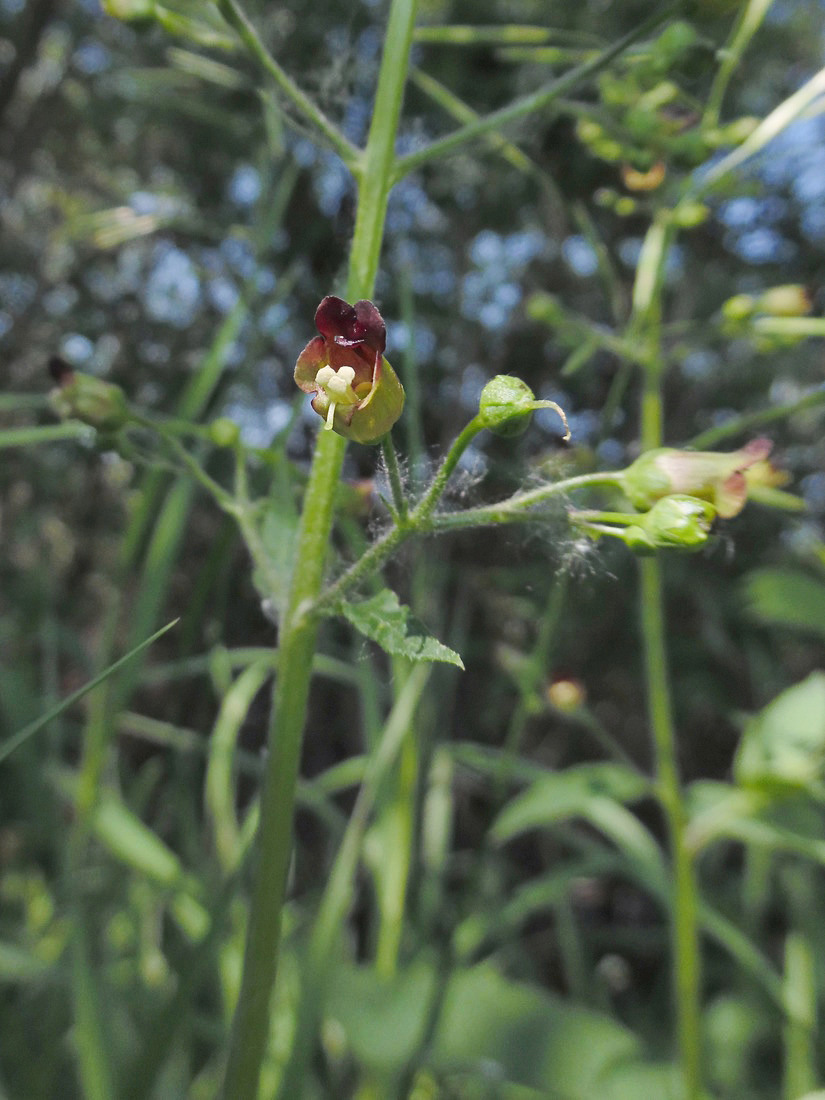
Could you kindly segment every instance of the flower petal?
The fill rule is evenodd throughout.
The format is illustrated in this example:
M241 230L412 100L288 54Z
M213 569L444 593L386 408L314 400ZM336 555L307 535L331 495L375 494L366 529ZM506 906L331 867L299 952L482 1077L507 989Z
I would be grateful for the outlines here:
M739 470L733 473L717 486L714 501L718 514L721 519L731 518L739 514L743 509L747 499L747 483L743 472Z
M316 382L316 375L322 367L329 364L326 341L323 336L316 336L308 343L299 356L294 371L294 379L299 388L306 393L316 393L318 389Z
M315 322L319 332L331 342L347 347L365 345L377 353L382 354L386 345L386 327L379 312L372 302L360 299L353 307L342 299L335 296L327 296L321 302L316 312Z

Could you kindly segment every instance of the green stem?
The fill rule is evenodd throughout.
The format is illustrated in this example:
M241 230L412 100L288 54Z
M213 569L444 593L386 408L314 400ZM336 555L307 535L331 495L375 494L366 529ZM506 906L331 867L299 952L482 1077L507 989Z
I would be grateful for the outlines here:
M412 518L413 522L424 522L430 517L443 493L450 478L464 452L475 437L482 430L484 426L479 418L475 417L465 427L454 442L426 493L415 509Z
M302 736L305 722L312 660L318 631L318 616L304 614L320 593L332 525L335 499L347 441L335 433L319 431L297 539L296 562L280 638L280 664L274 693L269 755L261 797L261 817L257 873L253 889L238 1004L234 1018L223 1092L224 1100L255 1100L269 1029L270 1001L276 979L282 910L292 843L292 824ZM394 160L394 150L416 10L416 0L393 0L376 94L376 103L360 179L355 231L351 249L348 288L349 299L371 296L376 276ZM234 0L220 0L222 10L234 10Z
M701 1100L701 975L698 925L699 897L693 858L686 839L687 817L677 759L676 741L669 682L661 568L657 556L640 560L640 615L645 663L648 710L653 742L658 793L667 824L673 868L671 910L673 949L673 985L677 1019L677 1030L685 1100ZM662 292L664 267L673 227L666 212L660 211L650 228L642 250L633 295L633 313L629 327L647 341L654 356L644 373L641 415L641 431L643 452L663 445L663 402L662 381L664 365L661 355Z
M732 77L738 68L748 44L761 25L773 0L750 0L739 13L728 44L720 51L721 61L713 81L702 120L703 126L711 127L719 124L722 103L728 86Z
M698 931L698 893L691 853L684 838L687 822L676 755L676 742L669 686L660 566L654 557L640 560L641 589L640 593L642 630L645 659L648 705L655 752L658 793L666 817L673 865L672 906L674 965L674 990L677 1012L677 1028L686 1100L699 1100L701 1094L700 1071L700 962Z
M427 503L435 482L427 495L409 517L405 527L395 527L371 545L367 551L332 585L317 599L312 608L313 613L326 612L363 579L374 574L405 540L413 536L481 526L528 520L535 518L529 509L555 496L563 495L575 489L595 485L620 485L622 476L620 472L606 472L575 476L527 493L517 494L499 504L432 516L430 507L422 514L423 505ZM448 476L448 471L441 483L442 492ZM436 480L444 471L443 465ZM433 508L438 496L432 502Z
M439 514L429 521L428 528L437 532L481 526L524 521L537 518L531 510L556 497L565 495L577 489L598 486L620 487L623 475L621 471L606 471L573 476L540 488L517 494L498 504L467 509L460 512Z
M390 433L381 440L382 452L386 466L395 510L398 522L403 524L407 517L407 504L396 451Z
M217 0L217 5L222 15L235 30L250 53L302 115L328 142L350 168L354 169L358 161L359 152L323 112L292 80L266 48L257 31L236 0Z
M780 103L756 128L745 141L720 160L706 173L700 177L692 177L685 197L686 201L693 201L710 191L727 176L733 173L752 157L761 151L794 121L803 114L814 101L825 92L825 68L822 68L792 95Z
M544 108L604 68L634 42L663 23L674 11L676 5L669 5L645 20L636 28L596 56L534 92L518 99L513 103L467 124L422 148L398 159L396 166L396 180L401 178L432 160L450 154L469 141L497 130L511 122Z
M711 428L690 439L689 446L694 449L699 450L712 449L720 442L755 428L807 410L817 408L825 404L825 387L786 405L753 411L734 418L716 427Z

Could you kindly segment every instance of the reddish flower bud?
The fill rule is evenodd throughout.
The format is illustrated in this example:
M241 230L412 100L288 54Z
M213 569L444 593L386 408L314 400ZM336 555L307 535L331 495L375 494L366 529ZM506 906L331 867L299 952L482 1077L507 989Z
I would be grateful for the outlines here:
M670 448L653 449L640 456L624 473L622 481L623 489L635 507L646 511L658 500L672 494L685 494L708 501L714 506L719 517L725 519L737 515L746 503L748 491L746 471L766 459L772 448L771 440L760 437L737 451L729 453L686 451Z
M312 339L299 356L294 373L295 383L305 392L313 395L312 407L325 421L325 428L357 442L378 443L400 417L404 402L404 390L394 371L383 355L386 342L386 329L383 319L373 303L363 300L351 305L333 295L322 300L316 312L315 321L320 335Z
M50 402L54 410L61 418L79 420L102 432L116 432L129 421L129 411L125 396L120 387L90 375L76 372L61 358L54 356L49 360L49 371L57 386L50 395Z

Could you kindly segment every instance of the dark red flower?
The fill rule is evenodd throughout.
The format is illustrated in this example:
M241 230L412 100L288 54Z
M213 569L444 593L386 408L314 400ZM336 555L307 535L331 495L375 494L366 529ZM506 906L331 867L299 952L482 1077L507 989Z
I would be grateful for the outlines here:
M309 342L298 358L294 374L296 384L305 392L313 395L312 407L325 421L325 427L360 443L376 443L388 432L400 415L404 404L404 390L394 371L383 355L386 344L386 326L373 302L362 300L351 305L336 296L326 296L316 311L315 322L320 334Z

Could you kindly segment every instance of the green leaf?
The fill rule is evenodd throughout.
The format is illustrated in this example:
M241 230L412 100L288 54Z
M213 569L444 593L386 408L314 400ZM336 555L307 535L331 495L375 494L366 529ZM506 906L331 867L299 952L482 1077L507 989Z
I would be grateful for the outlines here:
M825 637L825 583L805 573L780 569L764 569L751 572L744 580L744 596L749 613L764 622L794 628Z
M734 763L736 782L744 786L770 784L793 788L809 788L819 780L825 760L825 673L818 671L813 673L800 683L783 692L759 713L747 721Z
M343 602L337 609L348 621L367 637L378 644L390 655L404 657L414 661L441 661L465 669L462 660L457 653L426 633L426 629L413 616L409 607L399 604L397 595L389 589L384 589L371 598L357 603Z
M641 1054L638 1042L631 1032L606 1015L582 1008L530 986L510 981L486 963L470 969L454 972L447 985L442 1012L434 1035L432 1061L435 1069L447 1072L474 1067L489 1080L503 1080L538 1089L546 1096L568 1100L591 1100L595 1097L610 1096L601 1087L605 1076L622 1065L634 1064ZM637 1095L660 1096L664 1099L668 1093L641 1093Z
M635 1060L611 1069L606 1076L599 1081L599 1100L638 1100L642 1097L654 1097L658 1100L678 1100L683 1095L681 1073L677 1066L669 1063L649 1064Z
M0 941L0 979L5 983L25 983L41 978L51 970L49 964L31 952L12 943Z
M293 503L287 499L285 493L279 493L269 501L261 526L261 538L269 563L266 571L256 568L253 575L253 580L259 592L266 598L271 600L278 615L282 616L286 608L290 578L293 570L298 528L298 515Z
M498 840L507 840L522 832L579 816L588 817L594 804L603 801L618 803L635 802L650 793L650 784L647 779L631 769L616 763L594 763L578 765L537 779L529 787L506 806L493 826L493 833Z
M340 1023L355 1054L361 1064L385 1072L402 1068L415 1054L425 1039L430 1010L437 988L435 969L430 963L419 960L390 978L381 978L374 969L347 963L337 967L331 981L327 1003L327 1015Z

